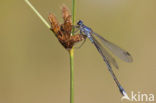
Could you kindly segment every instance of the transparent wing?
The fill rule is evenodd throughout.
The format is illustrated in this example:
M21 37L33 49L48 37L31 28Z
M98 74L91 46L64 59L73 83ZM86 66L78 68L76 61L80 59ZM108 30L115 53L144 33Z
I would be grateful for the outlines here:
M105 48L103 48L101 44L93 37L92 37L96 44L93 45L98 46L99 49L100 47L100 53L102 57L104 55L109 62L115 67L118 69L119 68L117 63L115 59L107 52Z
M122 49L118 46L105 39L101 36L98 34L93 32L93 34L95 34L101 41L101 43L102 41L104 45L114 54L122 60L126 62L132 62L133 60L132 55L131 57L130 52L129 54L126 50Z
M94 37L92 37L94 42L93 43L97 49L99 53L100 53L103 58L103 59L107 66L109 71L111 74L115 82L119 89L119 90L123 96L126 94L125 90L123 88L120 84L113 71L109 61L110 58L108 58L108 54L106 55L107 52L105 50L100 44Z
M76 25L72 25L72 27L74 30L74 34L78 32L80 29L80 27Z
M74 49L79 49L83 46L86 41L86 37L84 37L83 41L80 45L79 47L74 47Z

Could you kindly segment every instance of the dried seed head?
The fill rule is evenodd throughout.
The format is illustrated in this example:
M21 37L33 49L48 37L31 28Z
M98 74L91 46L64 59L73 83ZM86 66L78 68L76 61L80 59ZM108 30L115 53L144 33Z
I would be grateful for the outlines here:
M50 16L48 17L51 24L51 29L54 33L55 35L63 46L64 46L65 49L71 49L75 43L83 40L84 38L84 36L79 34L77 34L73 36L71 36L72 26L72 19L68 8L64 5L62 7L62 11L64 22L64 23L60 25L57 20L55 16L52 14L48 15Z

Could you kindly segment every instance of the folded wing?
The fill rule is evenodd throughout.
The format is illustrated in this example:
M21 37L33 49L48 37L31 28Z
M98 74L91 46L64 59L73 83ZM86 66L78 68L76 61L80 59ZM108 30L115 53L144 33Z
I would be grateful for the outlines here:
M98 34L93 32L93 34L97 36L101 41L111 52L122 60L126 62L132 62L133 60L132 55L131 57L130 53L116 45L107 40Z
M109 62L110 63L115 67L118 69L119 68L117 63L115 59L107 52L105 48L103 48L101 44L93 37L93 39L95 43L94 45L95 45L98 50L99 47L100 51L99 52L103 58L104 55ZM98 46L98 47L97 48L97 46Z

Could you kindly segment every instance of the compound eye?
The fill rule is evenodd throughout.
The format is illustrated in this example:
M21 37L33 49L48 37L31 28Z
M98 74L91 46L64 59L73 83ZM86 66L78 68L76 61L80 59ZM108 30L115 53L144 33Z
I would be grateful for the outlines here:
M81 25L83 23L80 19L77 24L77 25Z

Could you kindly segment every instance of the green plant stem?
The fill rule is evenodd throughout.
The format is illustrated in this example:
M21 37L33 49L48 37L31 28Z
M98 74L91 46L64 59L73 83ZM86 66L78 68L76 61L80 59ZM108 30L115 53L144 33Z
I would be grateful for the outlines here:
M70 103L74 103L74 48L72 48L69 53L70 53ZM75 4L75 0L72 0L72 24L75 25L75 7L76 9ZM74 28L72 28L72 32L71 34L73 37L74 33Z
M28 0L25 0L25 1L36 14L41 20L48 28L52 28L51 27L43 17L35 8Z
M75 0L72 0L72 24L75 25L75 7L76 9L75 4ZM72 32L71 35L74 35L74 28L72 28Z
M70 53L70 103L74 103L74 49L71 49L69 53Z

